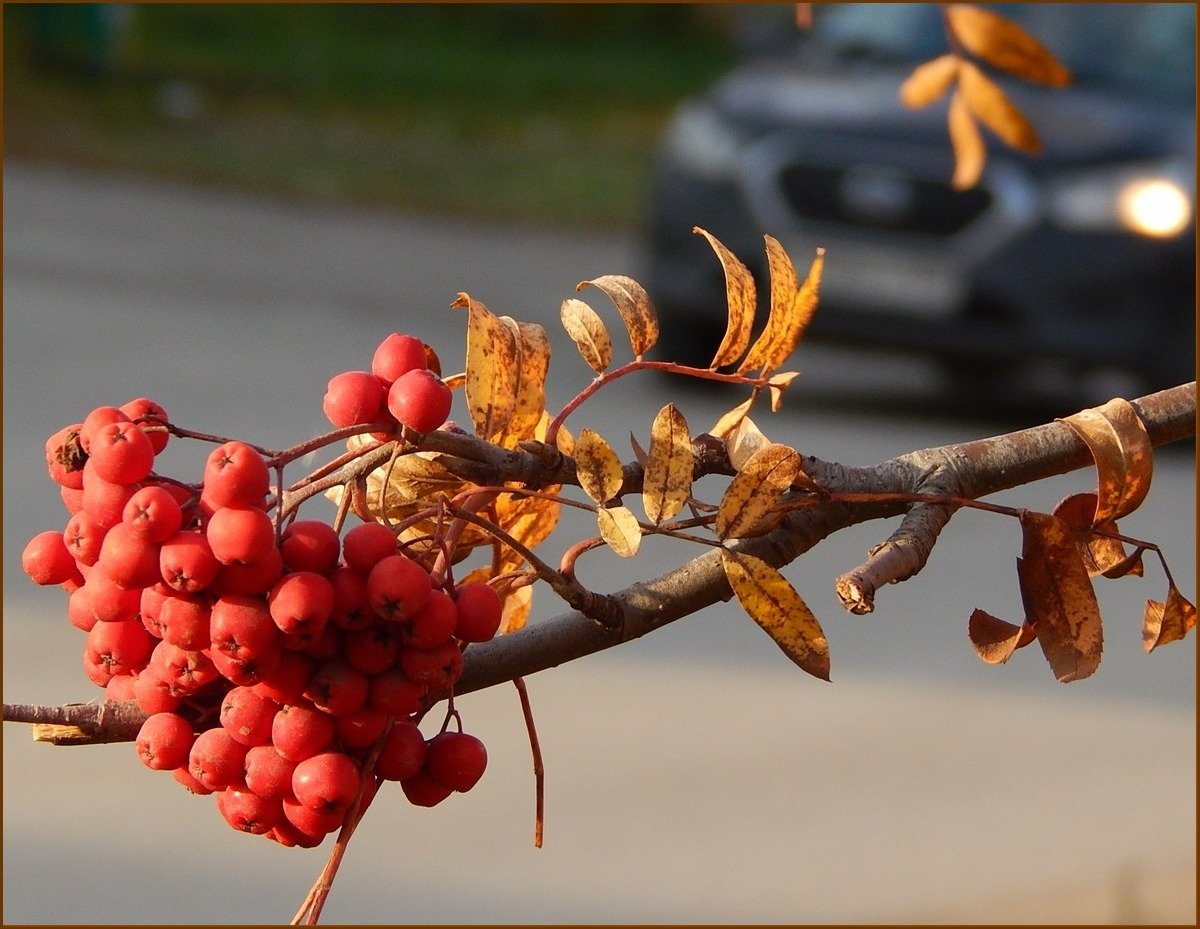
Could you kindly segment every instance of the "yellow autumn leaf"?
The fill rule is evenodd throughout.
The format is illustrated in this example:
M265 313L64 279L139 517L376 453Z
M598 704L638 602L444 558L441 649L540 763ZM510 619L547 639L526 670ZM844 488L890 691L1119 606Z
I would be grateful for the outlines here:
M604 504L618 493L623 483L623 472L620 459L612 448L599 434L588 428L584 428L577 439L575 451L576 473L581 487L594 502Z
M685 505L691 493L694 462L691 440L686 421L682 413L672 404L667 404L659 412L652 423L650 443L643 480L643 505L649 521L658 524L675 516Z
M752 455L729 483L718 507L715 528L718 537L723 540L747 536L772 511L782 495L790 489L793 482L802 469L800 454L786 445L772 443L761 448Z
M799 285L792 262L779 242L769 235L764 237L771 281L770 310L765 327L737 369L741 375L753 370L772 371L788 358L799 344L817 306L824 259L824 249L819 247L803 286Z
M963 62L960 70L959 89L965 102L975 117L1012 148L1032 154L1040 153L1042 146L1037 132L1025 116L1010 100L1000 87L971 62Z
M732 433L747 416L758 395L753 392L750 397L722 415L708 432L718 439L726 439L728 435Z
M902 104L909 108L917 109L925 107L933 103L947 92L957 76L960 59L957 55L947 53L917 66L901 86L899 93Z
M504 427L496 431L490 439L504 448L515 448L521 441L533 438L544 411L546 382L550 359L551 347L543 327L538 324L519 322L505 316L499 319L512 333L517 349L517 368L514 376L515 394L512 416Z
M1061 419L1081 438L1091 451L1096 465L1098 478L1097 503L1094 525L1123 517L1139 507L1148 493L1153 473L1153 457L1152 446L1144 425L1131 404L1124 399L1114 398L1103 405L1078 412Z
M991 10L974 4L957 3L946 5L945 9L951 30L967 51L995 67L1032 82L1050 86L1061 87L1071 83L1071 74L1043 44L1015 23Z
M649 296L639 283L628 277L620 275L606 275L595 279L580 282L576 289L581 290L590 285L604 292L614 303L627 329L635 358L641 358L657 341L659 333L658 320Z
M622 557L631 557L636 554L640 546L641 536L641 529L635 516L627 507L619 506L609 508L601 507L597 513L597 523L600 536L616 554Z
M799 372L784 372L773 375L768 382L768 388L770 399L770 405L772 412L779 412L782 406L783 393L795 378L799 376Z
M468 309L467 353L465 390L468 410L478 437L487 439L505 430L516 411L519 343L513 331L503 323L483 304L461 292L451 307Z
M967 104L960 91L956 90L952 95L948 111L948 125L955 163L952 185L956 190L964 190L973 187L981 177L986 160L986 150L982 136Z
M579 299L569 298L562 302L560 309L560 317L565 329L586 363L598 374L606 370L612 359L612 351L611 338L602 320L591 306Z
M788 581L770 564L754 556L721 548L722 566L729 584L745 612L763 628L790 659L806 672L827 682L830 678L830 663L828 643L818 620Z
M1020 520L1023 532L1022 554L1017 563L1021 594L1026 614L1025 621L1035 628L1043 653L1059 681L1068 682L1089 677L1097 668L1101 659L1103 640L1100 612L1091 581L1069 527L1061 520L1047 514L1023 511Z
M698 226L693 228L693 233L703 235L707 240L721 262L726 280L728 321L724 336L709 367L715 369L734 362L741 357L750 341L756 310L757 291L753 276L746 266L723 245L717 238Z

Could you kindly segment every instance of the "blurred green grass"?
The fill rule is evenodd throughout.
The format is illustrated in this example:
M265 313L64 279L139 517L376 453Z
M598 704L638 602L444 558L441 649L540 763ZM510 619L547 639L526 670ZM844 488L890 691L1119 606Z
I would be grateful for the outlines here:
M5 146L10 155L121 169L277 194L565 225L627 226L637 221L648 189L652 148L675 103L708 84L735 60L726 8L681 4L446 4L141 4L126 6L5 5Z

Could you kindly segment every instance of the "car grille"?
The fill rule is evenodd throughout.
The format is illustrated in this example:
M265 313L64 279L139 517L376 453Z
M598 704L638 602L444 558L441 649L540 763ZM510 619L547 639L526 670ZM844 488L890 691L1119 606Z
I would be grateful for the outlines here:
M992 202L992 193L981 187L960 192L941 182L908 174L880 172L872 175L861 169L793 163L782 168L778 176L780 188L791 209L806 220L882 229L896 229L942 237L953 236L987 210ZM856 188L862 196L853 195Z

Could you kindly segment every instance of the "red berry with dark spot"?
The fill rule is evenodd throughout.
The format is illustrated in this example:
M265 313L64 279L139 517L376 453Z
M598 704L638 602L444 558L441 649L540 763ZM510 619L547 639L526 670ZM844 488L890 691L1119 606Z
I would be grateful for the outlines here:
M383 619L398 622L412 617L425 603L431 593L431 583L429 573L413 560L403 555L396 554L384 558L373 567L367 578L367 596L370 607Z
M258 507L269 489L269 472L266 462L256 450L246 443L238 441L231 441L215 449L208 458L204 472L204 495L214 507Z
M136 748L139 756L147 767L157 770L171 770L187 764L194 737L191 724L178 714L171 712L158 712L149 716L142 725L136 739Z
M503 603L500 597L492 587L482 581L460 585L455 594L458 616L455 634L463 642L483 642L492 639L498 630L501 622L503 611Z

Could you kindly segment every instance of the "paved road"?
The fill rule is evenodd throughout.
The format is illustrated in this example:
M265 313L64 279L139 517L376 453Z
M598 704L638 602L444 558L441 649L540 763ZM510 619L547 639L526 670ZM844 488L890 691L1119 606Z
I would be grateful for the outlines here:
M1195 650L1186 645L1143 657L1137 634L1143 599L1164 594L1159 573L1100 589L1109 632L1105 661L1094 680L1062 688L1030 650L1003 669L982 667L966 647L965 620L975 605L1011 618L1021 615L1013 568L1020 536L1007 521L961 513L923 576L884 592L873 617L849 617L834 604L832 581L890 528L865 525L826 542L788 572L830 633L836 684L821 686L795 672L750 621L716 607L626 647L530 679L550 776L547 848L528 848L533 791L515 699L500 690L463 699L464 716L489 743L492 770L475 792L429 812L381 801L356 839L326 914L331 921L882 921L959 915L976 900L1003 919L1007 888L1097 887L1096 900L1164 919L1193 919L1194 877L1165 913L1146 909L1155 861L1181 862L1193 870ZM5 700L56 702L95 696L78 669L79 634L64 621L59 593L33 590L20 572L17 555L32 533L64 522L40 461L43 438L97 404L151 394L183 424L283 447L323 428L319 397L332 372L364 366L381 335L406 328L431 342L451 369L462 351L463 315L446 307L464 289L499 312L546 325L556 346L549 402L561 405L589 376L557 325L557 306L579 280L610 272L637 273L634 245L627 237L531 230L298 205L12 163L5 166ZM302 895L321 858L232 835L206 801L184 796L169 779L140 769L127 746L52 751L10 725L5 731L5 918L10 921L279 920ZM802 346L790 413L764 426L772 437L826 458L865 465L894 453L995 432L995 422L940 419L926 412L936 382L919 365ZM1177 450L1160 457L1150 501L1124 529L1162 543L1184 592L1195 592L1194 458ZM623 385L578 419L620 444L630 429L643 438L667 388L659 381ZM593 582L605 588L670 567L688 553L649 546L635 564L595 561ZM684 390L672 396L697 431L740 397ZM1082 473L1002 496L1005 501L1043 508L1092 480ZM173 450L181 472L200 459Z

